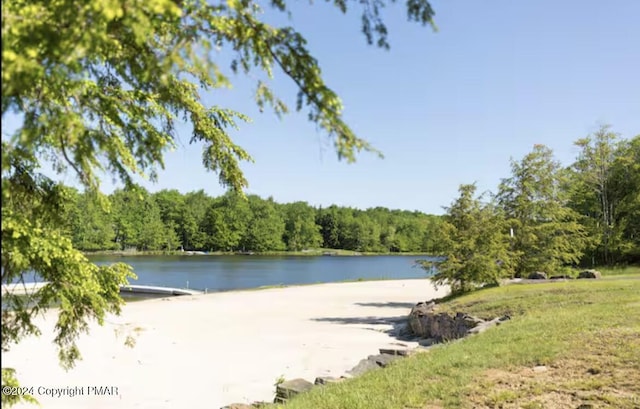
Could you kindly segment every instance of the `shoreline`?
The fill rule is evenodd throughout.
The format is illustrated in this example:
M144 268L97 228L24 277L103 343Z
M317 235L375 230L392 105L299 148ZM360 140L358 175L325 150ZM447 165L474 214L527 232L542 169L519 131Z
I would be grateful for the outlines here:
M252 256L259 257L354 257L395 256L438 257L436 256L419 252L405 252L401 253L395 252L383 252L379 253L371 252L361 252L346 250L321 250L299 251L278 251L256 252L214 252L192 251L129 251L107 250L99 251L82 251L82 254L89 257L94 256L119 256L123 257L154 256L229 256L248 257Z
M3 355L3 365L17 369L17 377L22 385L62 386L101 385L118 387L118 396L35 397L47 408L170 408L175 407L214 408L235 402L271 401L275 391L274 382L281 376L287 379L302 378L312 381L318 376L341 376L356 365L363 357L399 343L415 346L396 337L397 326L417 302L444 296L449 292L443 286L436 290L429 279L334 283L254 290L244 290L145 300L124 304L121 316L108 316L103 327L90 323L90 334L79 338L78 345L84 358L72 371L65 372L58 365L56 351L52 344L55 311L49 311L35 321L43 334L40 338L29 337ZM132 349L124 345L129 336L135 345Z

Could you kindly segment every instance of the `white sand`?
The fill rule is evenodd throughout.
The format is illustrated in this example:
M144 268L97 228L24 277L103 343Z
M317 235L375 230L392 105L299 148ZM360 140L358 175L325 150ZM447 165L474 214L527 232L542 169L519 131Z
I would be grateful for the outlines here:
M379 348L401 343L412 347L416 344L399 341L387 332L393 327L390 318L406 316L414 303L445 295L446 288L435 290L429 279L328 284L242 292L221 293L150 300L127 304L119 317L109 317L103 328L93 324L90 335L81 337L79 344L84 359L69 373L60 368L52 342L55 313L51 311L38 323L43 333L42 337L26 339L2 356L2 367L16 367L21 385L35 387L35 397L48 409L99 408L217 408L231 403L273 399L276 379L281 376L287 379L304 378L312 382L318 376L341 376L368 355L376 354ZM82 390L85 395L54 397L38 394L38 387ZM96 396L88 390L92 386L117 386L117 396ZM135 336L136 344L132 349L123 345L127 335Z

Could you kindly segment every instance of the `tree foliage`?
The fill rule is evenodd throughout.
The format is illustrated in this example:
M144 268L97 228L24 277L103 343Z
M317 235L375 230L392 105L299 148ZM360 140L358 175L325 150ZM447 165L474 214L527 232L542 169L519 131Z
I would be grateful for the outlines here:
M559 163L554 159L552 151L544 145L535 145L532 151L520 161L511 161L512 174L510 178L503 179L498 192L497 198L507 217L514 235L512 250L516 260L515 275L520 276L537 271L543 271L549 274L558 273L561 267L567 265L577 265L582 257L587 237L582 226L578 220L578 214L568 206L568 193L564 187L566 174Z
M211 3L204 0L55 0L19 0L2 2L2 117L3 121L2 162L3 284L20 278L28 270L53 283L41 291L40 299L62 302L57 342L66 352L88 317L118 310L117 286L128 273L122 266L102 270L87 262L52 220L68 200L54 183L37 174L45 159L60 173L70 168L88 191L99 192L99 176L105 173L131 186L136 175L155 179L165 152L177 146L177 123L186 122L192 130L191 141L203 145L202 160L205 168L217 174L221 184L240 192L247 184L238 163L251 159L248 153L232 141L229 131L248 118L223 106L204 104L203 95L231 86L230 73L242 73L255 80L255 100L260 109L270 105L278 116L289 110L267 85L275 70L283 71L298 87L296 110L306 110L310 119L333 140L339 157L353 162L358 151L375 151L366 141L358 137L343 120L341 100L324 82L317 60L309 53L304 37L292 27L274 27L262 21L262 7L251 0L231 0ZM151 240L133 236L136 224L146 222L137 215L129 214L118 230L122 245L134 244L149 248L173 245L173 239L160 242L160 219L170 217L145 197L151 224L145 226ZM363 9L363 31L368 42L387 48L387 31L379 13L385 2L368 0L358 3ZM196 247L206 245L197 212L187 200L183 209L184 224L171 224L178 237ZM16 305L12 314L3 314L2 348L20 340L24 329L34 332L22 305ZM407 4L408 20L431 25L434 12L427 0L410 0ZM219 67L216 52L225 50L232 59L230 67ZM267 6L287 13L287 1L273 0ZM335 0L335 6L345 13L347 1ZM3 384L14 381L4 377L11 372L3 371ZM71 364L76 353L64 353ZM13 126L5 130L9 116ZM107 211L106 201L98 199Z
M640 259L640 135L628 140L621 139L605 125L592 135L575 142L580 151L574 163L564 169L553 156L553 152L545 145L535 145L532 151L519 161L511 160L511 177L503 179L492 202L484 205L475 196L475 185L461 185L459 197L449 209L443 221L431 220L438 227L431 227L422 247L431 253L442 256L441 260L422 263L424 268L432 274L434 265L438 266L434 278L437 284L451 284L453 291L465 291L483 284L495 284L501 276L524 276L536 271L543 271L551 275L565 273L566 268L580 265L613 264L620 262L637 263ZM385 229L384 240L389 240L395 230Z
M426 269L430 269L434 265L438 267L432 279L437 284L445 284L450 285L453 293L469 291L483 284L498 284L500 279L511 276L512 272L512 255L509 250L509 238L505 231L506 223L503 216L493 203L484 204L475 196L477 186L473 185L461 185L459 189L460 195L449 208L437 236L443 250L436 254L442 257L440 261L421 262Z
M600 127L595 133L577 141L576 145L581 149L576 161L571 168L571 206L583 216L583 223L588 230L592 239L588 254L592 263L613 264L629 257L629 252L638 247L638 241L632 239L638 235L633 232L637 228L640 209L638 192L640 192L639 175L638 137L631 141L621 140L619 135L611 131L611 127L606 125Z
M323 248L375 252L429 252L434 248L440 217L421 213L378 208L363 210L332 206L330 211L335 213L335 240L328 236L326 241L321 232L333 226L333 219L328 219L326 209L318 209L305 202L278 204L272 198L264 199L253 194L244 198L236 192L230 192L220 197L211 197L202 191L183 194L175 190L163 190L152 194L139 185L117 190L106 197L111 208L107 212L98 204L96 194L67 189L73 200L67 203L65 213L59 215L59 223L70 226L63 231L73 242L75 248L86 252L115 250L120 251L199 251L228 252L241 251L264 252L288 250L295 251ZM390 231L395 232L393 241L389 237Z

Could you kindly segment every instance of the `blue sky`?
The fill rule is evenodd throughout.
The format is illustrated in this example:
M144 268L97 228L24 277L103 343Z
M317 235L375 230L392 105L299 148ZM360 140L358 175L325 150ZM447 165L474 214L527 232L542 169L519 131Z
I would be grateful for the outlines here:
M453 1L435 0L437 31L407 22L404 4L393 4L383 11L390 33L391 51L368 46L360 30L360 15L356 2L347 16L325 3L292 2L293 19L275 18L281 22L294 25L307 37L312 53L318 58L327 84L342 97L346 119L356 132L384 153L385 160L366 153L359 156L356 164L338 162L331 142L306 119L306 112L289 114L280 121L268 111L261 115L252 103L252 82L236 77L233 90L207 95L206 102L232 107L252 117L252 124L244 124L232 136L255 158L255 163L242 165L250 184L248 192L286 202L301 200L324 206L334 204L363 208L381 206L439 214L456 197L458 184L476 182L480 190L494 190L501 178L509 176L509 158L522 158L537 142L551 147L560 161L568 165L577 153L572 142L594 131L602 123L612 124L613 130L628 138L640 133L640 0L613 0L609 2L584 0L542 1ZM156 184L142 183L152 191L174 188L184 192L202 189L213 196L223 194L216 175L203 171L200 146L188 146L189 134L185 128L180 149L166 155L166 167ZM295 87L279 72L271 85L294 108ZM102 185L109 193L114 187L107 178ZM74 183L70 175L63 180Z

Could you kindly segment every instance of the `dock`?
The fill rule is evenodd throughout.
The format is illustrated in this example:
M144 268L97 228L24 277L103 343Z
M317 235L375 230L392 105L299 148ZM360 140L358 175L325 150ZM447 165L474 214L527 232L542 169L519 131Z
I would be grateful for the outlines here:
M156 295L176 296L187 295L195 295L204 294L204 291L157 286L133 285L120 286L120 293L133 294ZM26 295L31 294L39 290L48 284L48 282L31 282L27 283L2 284L2 294Z

